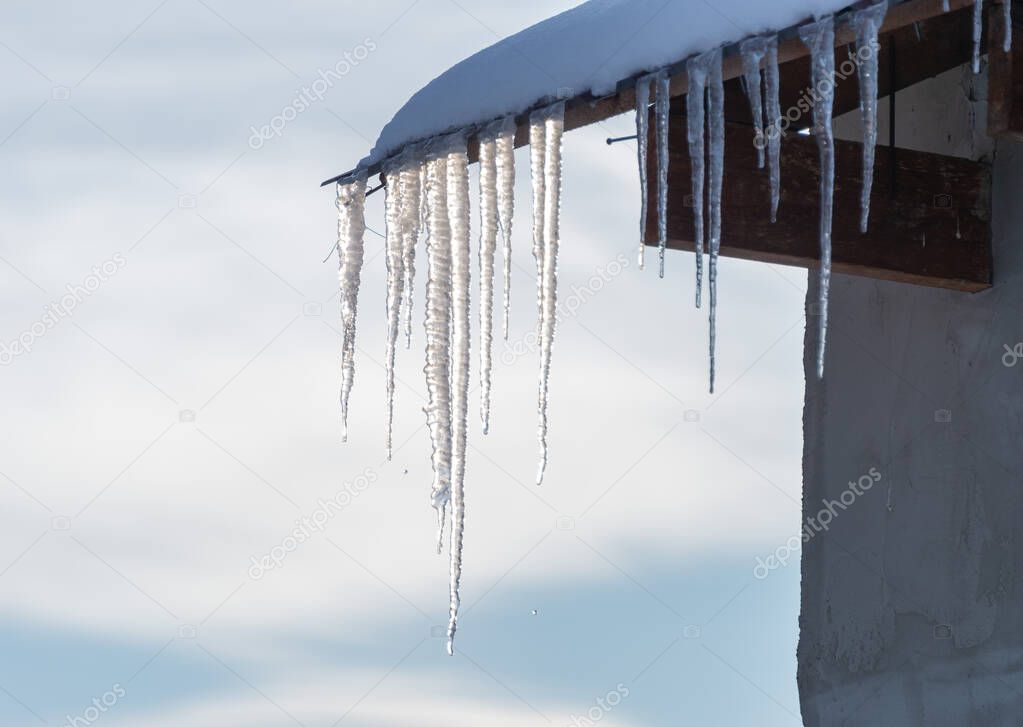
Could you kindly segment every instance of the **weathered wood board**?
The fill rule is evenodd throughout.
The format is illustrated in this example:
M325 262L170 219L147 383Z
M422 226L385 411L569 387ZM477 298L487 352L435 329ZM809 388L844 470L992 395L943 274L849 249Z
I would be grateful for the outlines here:
M1003 48L1003 40L1005 36L1005 22L1000 5L995 5L988 12L988 133L993 137L1004 137L1023 142L1023 54L1017 45L1007 53Z
M990 167L985 164L965 159L899 149L894 158L884 146L877 149L870 225L866 235L859 232L862 151L859 143L837 140L833 236L833 271L963 291L978 291L990 287L992 280L990 237ZM768 174L758 167L751 128L729 122L726 129L726 157L722 214L723 222L721 255L805 267L819 266L819 160L814 138L790 133L782 142L781 199L777 222L770 223ZM689 156L681 126L674 124L670 141L668 225L669 248L693 251L693 221ZM650 202L646 228L646 244L657 245L655 158L651 153ZM683 266L681 256L667 264ZM892 164L894 163L896 187L892 189Z

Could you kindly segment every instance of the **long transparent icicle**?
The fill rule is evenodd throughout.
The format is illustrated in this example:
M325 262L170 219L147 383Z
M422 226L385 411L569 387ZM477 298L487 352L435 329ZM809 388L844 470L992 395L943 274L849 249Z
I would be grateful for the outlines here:
M354 380L355 364L354 359L358 294L364 255L366 171L359 171L350 182L337 185L339 273L341 296L342 336L342 383L340 396L342 412L342 442L348 442L348 407L350 394Z
M444 155L431 154L427 166L426 186L428 217L428 238L426 248L428 264L425 311L425 341L426 361L424 369L428 396L426 412L432 450L433 483L431 489L431 504L437 510L438 526L437 550L440 552L444 528L445 515L450 497L451 459L450 321L451 315L451 231L448 216L447 189L447 161Z
M717 266L721 240L722 215L721 211L725 145L724 94L722 75L722 52L720 48L710 52L711 59L708 80L708 124L710 141L709 146L709 193L710 219L709 250L709 295L710 299L709 322L709 392L714 393L716 361Z
M555 333L557 308L557 260L560 242L560 201L562 178L562 139L564 128L564 103L560 102L544 110L545 138L544 172L545 176L544 229L544 247L542 279L542 317L540 342L541 362L539 382L539 422L538 431L540 450L540 458L537 475L537 485L542 483L548 460L548 400L551 356Z
M538 312L536 330L538 337L541 331L543 312L543 289L542 284L544 247L545 175L544 168L545 162L546 132L543 111L536 111L531 114L529 131L530 147L530 169L532 189L532 231L533 245L532 250L537 270L537 304Z
M768 41L764 74L765 107L767 126L765 131L766 137L771 205L770 218L772 223L776 221L780 198L780 155L782 131L781 126L782 115L779 98L780 88L780 79L778 59L778 41L776 36Z
M972 69L974 74L980 73L980 63L983 21L983 0L974 0L973 25L973 48Z
M1002 9L1003 7L1003 23L1004 27L1003 50L1006 53L1010 53L1012 46L1013 35L1012 24L1012 0L1003 0Z
M451 241L452 362L451 371L452 432L451 463L450 594L447 652L452 655L460 600L464 521L464 483L466 459L470 354L470 253L469 249L470 219L468 165L465 136L458 136L452 142L454 147L447 156L447 176Z
M834 91L834 24L832 15L798 29L800 37L811 51L811 87L817 90L813 98L813 132L817 142L820 160L820 222L819 233L821 258L820 267L817 368L818 378L823 377L828 319L828 303L831 268L831 243L835 163L835 155L832 126Z
M762 94L761 73L760 67L766 53L769 38L763 37L754 37L743 41L740 45L740 52L743 70L743 86L750 105L755 137L755 143L758 159L758 168L765 168L765 147Z
M484 435L488 433L490 419L493 328L494 274L496 248L498 235L497 171L497 149L496 136L493 130L484 133L480 138L479 147L480 240L478 258L479 270L480 364L480 378L481 382L480 411Z
M404 281L404 235L402 214L405 203L402 194L400 162L396 162L385 167L385 257L386 279L386 330L387 334L385 356L386 425L386 446L387 460L391 460L392 454L395 377L395 364L397 341L399 333Z
M512 234L514 207L514 189L515 177L514 154L514 142L516 127L514 116L509 116L500 122L500 127L496 141L497 193L498 216L503 246L503 271L504 279L503 302L503 329L504 339L508 340L510 319L510 310Z
M659 71L655 78L656 94L655 105L658 170L658 185L657 189L659 276L664 278L665 259L667 239L668 159L669 114L670 108L670 81L666 71Z
M415 271L415 255L422 224L422 201L425 193L422 187L425 165L416 150L410 155L414 161L401 170L400 182L402 186L402 208L401 212L403 232L402 255L402 264L404 275L404 323L406 348L411 348L413 300Z
M649 107L651 76L640 77L636 84L636 116L635 121L637 136L638 163L640 190L640 216L639 220L640 234L637 258L640 270L644 269L645 263L645 237L648 209L648 175L647 168L649 125Z
M709 58L706 54L689 59L687 63L687 73L689 81L689 88L686 99L687 111L687 136L688 148L691 161L691 173L696 271L695 302L697 309L702 303L703 271L703 257L705 246L704 207L706 170L705 137L706 114L705 109L705 95Z
M863 175L861 193L861 210L860 231L865 234L868 227L877 135L878 65L878 32L884 20L887 8L887 1L882 1L873 6L853 13L851 17L851 24L856 34L856 62L858 70L860 107L863 132Z

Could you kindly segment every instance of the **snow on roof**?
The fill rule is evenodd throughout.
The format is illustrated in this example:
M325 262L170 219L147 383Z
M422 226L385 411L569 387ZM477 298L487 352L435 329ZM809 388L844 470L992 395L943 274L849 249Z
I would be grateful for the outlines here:
M737 42L751 35L784 29L812 17L836 12L852 4L850 0L642 0L591 0L509 37L455 65L415 94L383 129L372 151L360 167L379 162L406 144L529 109L543 100L591 92L597 97L615 91L617 82L641 72L658 69L720 45Z

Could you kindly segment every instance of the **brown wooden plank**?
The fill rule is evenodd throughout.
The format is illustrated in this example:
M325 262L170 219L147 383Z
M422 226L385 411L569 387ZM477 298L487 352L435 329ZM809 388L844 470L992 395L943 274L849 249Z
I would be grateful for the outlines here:
M989 214L990 166L965 159L900 149L895 159L897 186L893 197L890 168L892 157L880 148L877 153L870 228L864 236L859 231L862 152L857 142L836 141L836 175L833 235L833 271L843 273L972 292L989 288L992 280ZM819 266L818 222L819 218L819 162L816 141L809 137L789 134L782 143L782 189L778 220L773 225L769 219L769 190L766 170L758 169L749 127L728 123L726 130L726 158L721 255L812 268ZM685 199L690 198L690 162L680 126L671 137L669 171L668 244L671 249L693 250L693 214ZM651 203L646 225L647 245L656 245L656 205ZM684 256L673 256L666 266L691 272L692 268ZM656 174L651 173L650 200L656 199Z
M596 123L633 110L635 106L635 78L621 79L615 93L600 98L584 93L566 99L565 129L571 130ZM943 0L906 0L889 9L881 32L886 33L912 27L918 23L943 15ZM780 34L779 61L782 65L808 56L808 49L796 36L792 28ZM688 91L688 79L685 70L684 58L669 68L672 96L682 96ZM725 48L723 76L726 81L741 76L741 64L736 45ZM528 142L528 127L529 109L517 115L516 147L525 146ZM846 45L854 40L854 34L842 15L836 23L836 46ZM469 136L469 157L471 162L477 161L478 140L474 133ZM974 0L948 0L951 11L972 7ZM333 183L353 172L352 170L322 182L321 186ZM380 173L380 163L369 167L368 171L370 175ZM546 100L537 107L550 102ZM850 6L858 4L850 1Z
M988 91L988 133L993 137L1003 137L1023 141L1023 54L1014 48L1007 53L1003 49L1003 40L1005 32L1005 25L1001 6L995 5L988 14L988 58L989 62Z

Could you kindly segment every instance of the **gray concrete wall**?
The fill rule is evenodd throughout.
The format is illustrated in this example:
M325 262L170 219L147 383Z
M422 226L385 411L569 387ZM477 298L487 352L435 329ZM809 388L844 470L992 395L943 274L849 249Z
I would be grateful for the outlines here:
M973 295L842 276L834 277L825 380L818 382L814 371L815 325L810 317L806 338L804 441L804 524L813 519L803 550L798 682L805 725L862 725L950 727L1023 724L1023 592L1019 582L1023 550L1023 360L1009 368L1005 348L1023 340L1023 149L1011 143L992 144L983 138L982 92L958 70L899 95L899 145L952 154L993 157L992 198L995 288ZM843 134L856 139L854 121L845 121ZM815 275L811 275L809 300L815 297Z

